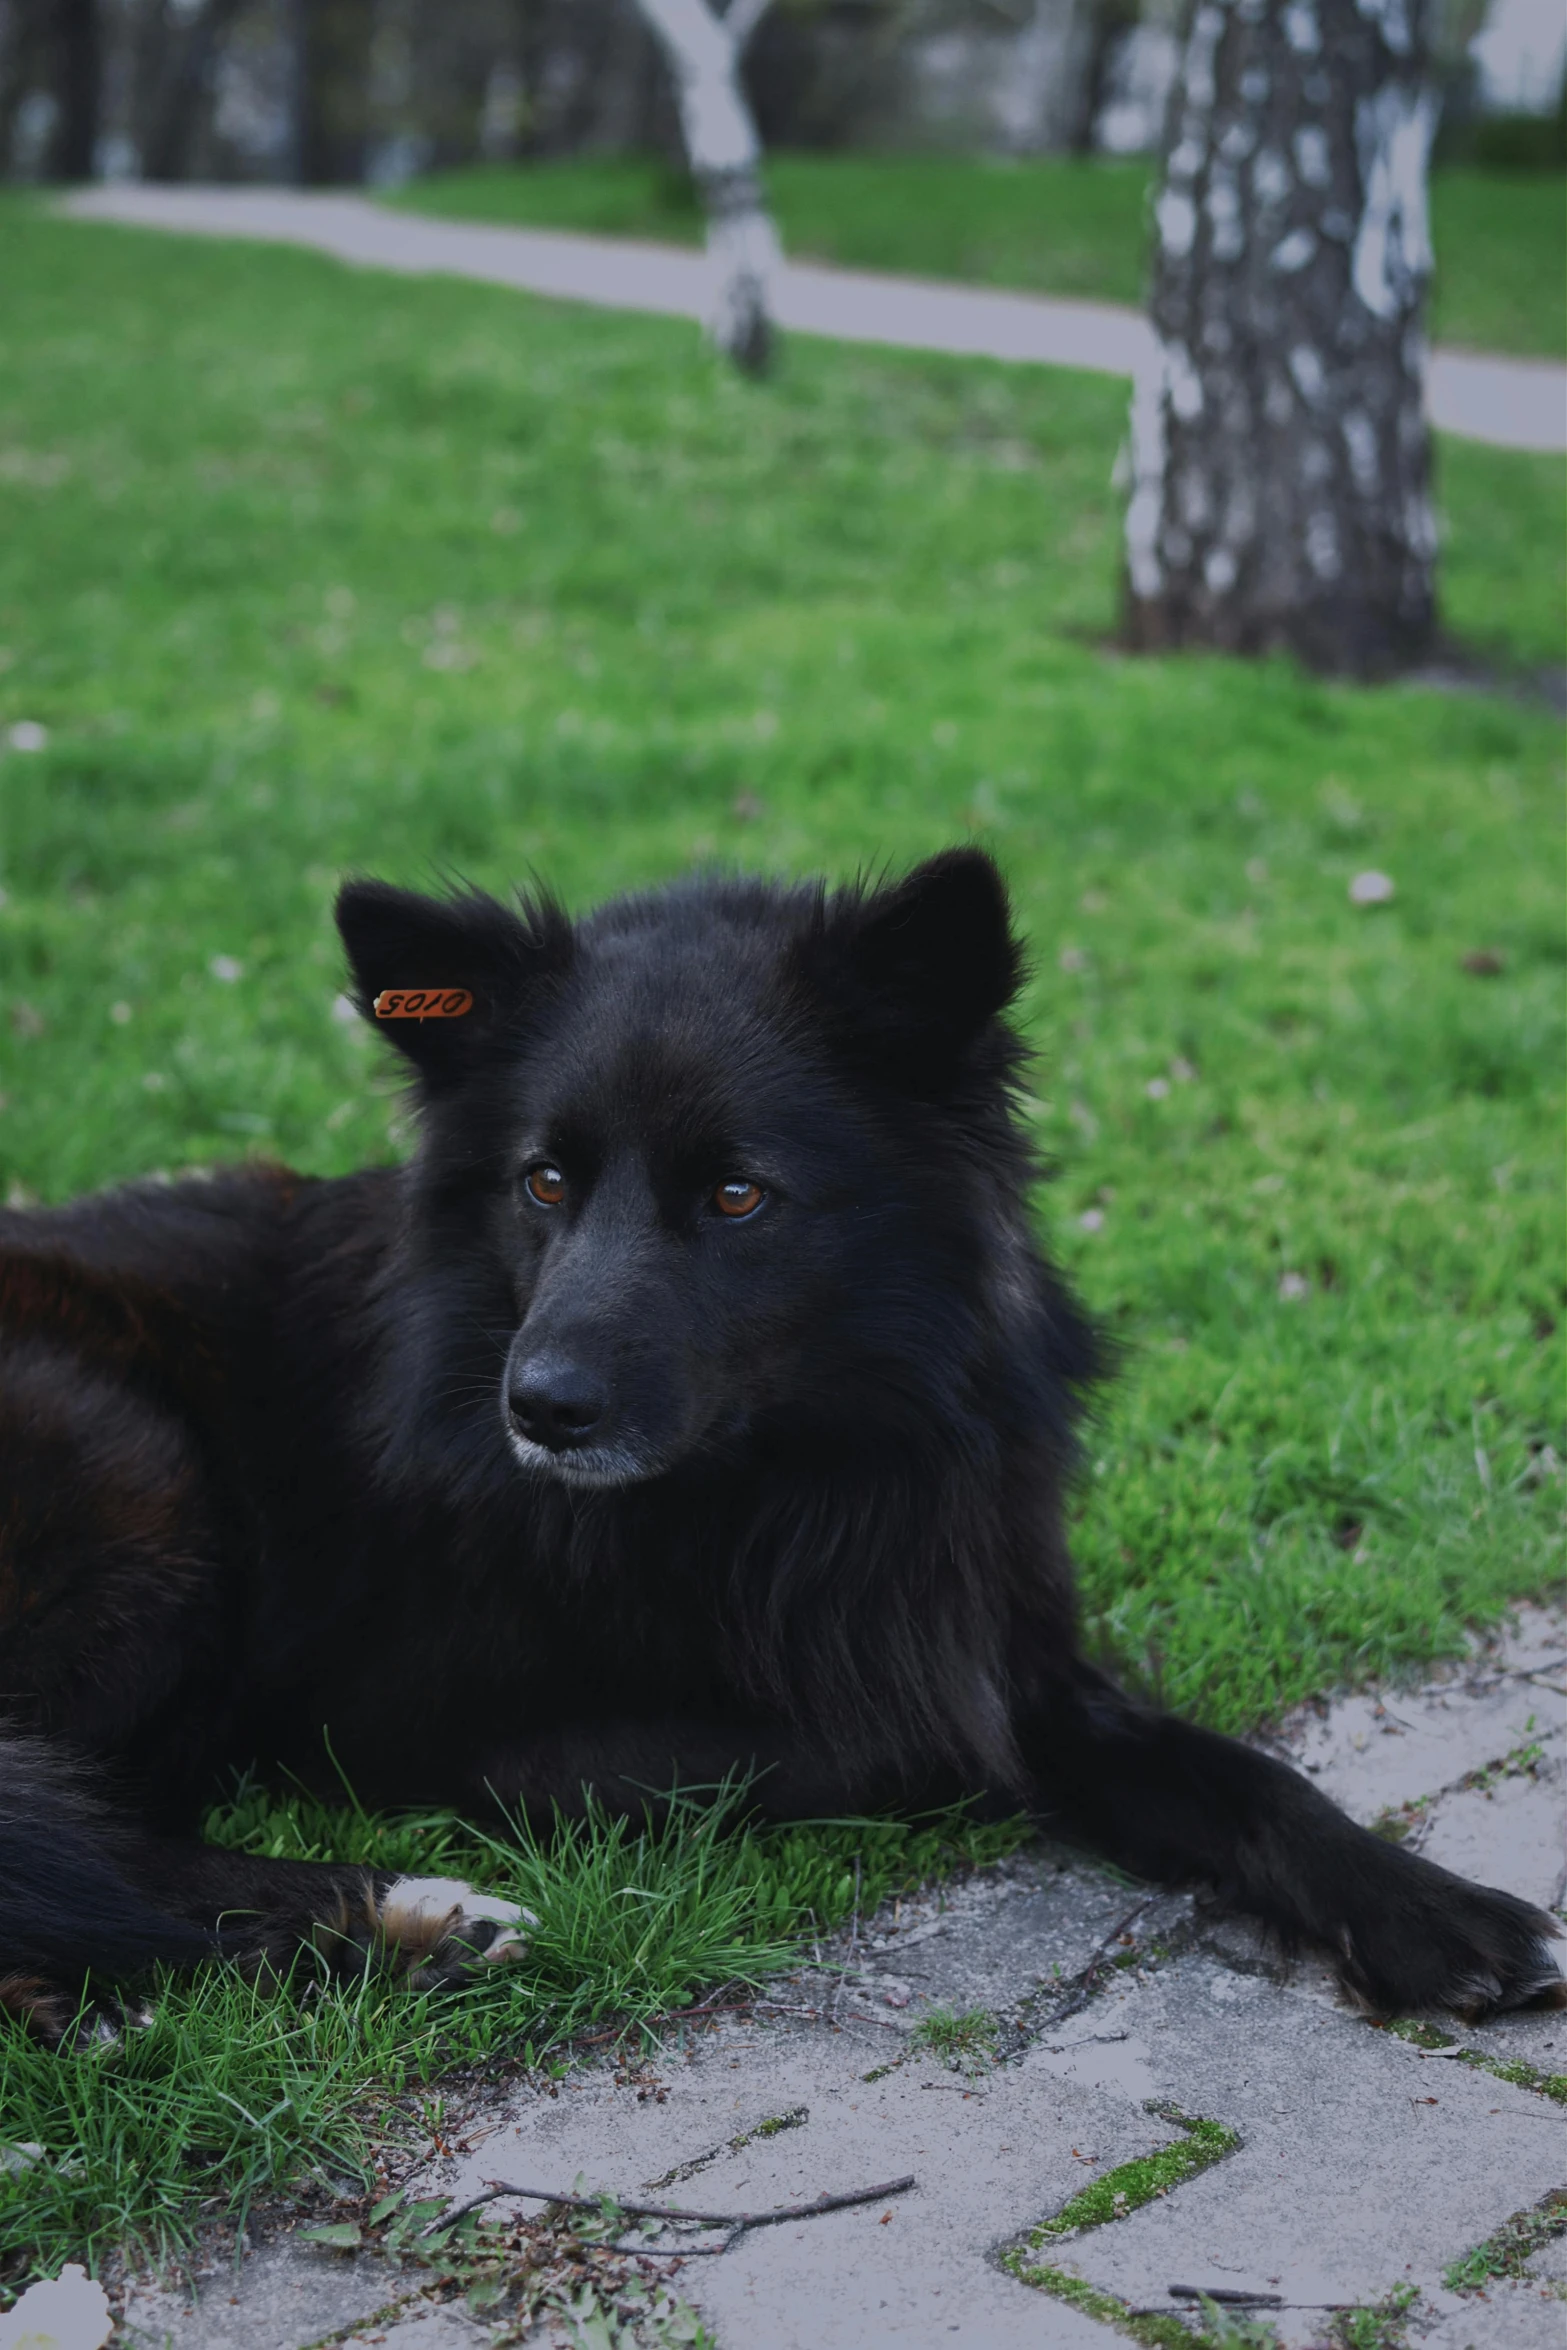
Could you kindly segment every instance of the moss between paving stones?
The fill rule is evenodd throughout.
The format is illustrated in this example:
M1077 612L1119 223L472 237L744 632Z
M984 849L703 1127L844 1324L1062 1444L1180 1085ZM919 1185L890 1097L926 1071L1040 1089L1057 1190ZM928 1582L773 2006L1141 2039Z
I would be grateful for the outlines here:
M1548 2242L1567 2233L1567 2187L1550 2191L1537 2205L1515 2214L1488 2238L1445 2271L1444 2283L1451 2292L1480 2291L1494 2278L1522 2278L1529 2258Z
M1134 2341L1150 2346L1150 2350L1192 2350L1195 2336L1178 2316L1136 2311L1118 2297L1065 2271L1046 2265L1025 2268L1015 2265L1016 2256L1008 2255L1004 2264L1023 2281L1076 2308L1094 2320L1111 2326Z
M1116 2295L1049 2263L1030 2261L1028 2255L1089 2229L1116 2222L1232 2153L1242 2142L1238 2133L1217 2121L1188 2115L1172 2104L1157 2100L1146 2102L1143 2110L1182 2129L1181 2140L1116 2167L1031 2231L1023 2243L1003 2254L1001 2265L1013 2276L1154 2350L1189 2350L1193 2342L1216 2346L1242 2339L1242 2321L1217 2311L1218 2332L1208 2325L1196 2333L1180 2315L1136 2310Z
M1151 2100L1143 2110L1182 2129L1184 2138L1151 2154L1120 2165L1075 2196L1062 2210L1036 2227L1025 2241L1028 2251L1121 2218L1236 2150L1242 2142L1238 2134L1217 2121L1188 2116L1171 2104ZM1013 2272L1032 2282L1021 2265L1024 2247L1006 2255Z
M1186 2115L1172 2105L1150 2101L1144 2110L1179 2126L1186 2135L1176 2143L1117 2167L1031 2231L1024 2243L1003 2254L1001 2264L1010 2274L1153 2350L1186 2350L1189 2344L1225 2343L1236 2337L1227 2312L1218 2312L1220 2332L1194 2332L1180 2315L1137 2310L1115 2294L1048 2263L1029 2260L1028 2255L1086 2230L1117 2221L1238 2148L1240 2136L1219 2122ZM1567 2232L1567 2188L1551 2191L1538 2205L1516 2215L1444 2273L1444 2283L1452 2291L1479 2291L1493 2278L1522 2278L1529 2258L1549 2241ZM1501 2060L1458 2047L1450 2037L1418 2019L1402 2019L1385 2028L1409 2043L1431 2049L1455 2048L1455 2059L1560 2102L1567 2102L1567 2077L1544 2074L1521 2060ZM1344 2350L1400 2350L1415 2288L1399 2287L1383 2303L1338 2312L1331 2331Z
M1504 1755L1474 1769L1448 1787L1427 1792L1404 1803L1386 1808L1371 1824L1372 1832L1391 1842L1402 1843L1423 1823L1433 1804L1442 1797L1466 1789L1489 1794L1499 1780L1526 1776L1536 1779L1545 1750L1543 1740L1530 1740Z
M755 2141L768 2139L787 2131L804 2125L809 2119L809 2108L801 2103L776 2116L770 2116L686 2162L676 2165L648 2183L650 2190L661 2191L695 2177L710 2167L726 2153L737 2154Z
M1187 2350L1195 2336L1180 2317L1135 2311L1117 2297L1049 2264L1030 2261L1027 2255L1085 2230L1117 2221L1234 2151L1241 2142L1237 2134L1216 2121L1186 2115L1172 2105L1153 2100L1143 2108L1155 2117L1176 2124L1185 2134L1182 2139L1147 2156L1119 2165L1030 2232L1024 2243L1003 2254L1002 2265L1019 2280L1068 2303L1155 2350Z
M1567 2074L1547 2074L1521 2059L1509 2060L1492 2059L1474 2051L1465 2050L1460 2061L1491 2073L1495 2077L1530 2090L1567 2107Z
M1460 2047L1454 2039L1428 2023L1417 2019L1400 2019L1384 2027L1396 2037L1429 2050L1453 2050L1455 2060L1567 2107L1567 2073L1548 2073L1522 2059L1502 2059L1478 2050Z

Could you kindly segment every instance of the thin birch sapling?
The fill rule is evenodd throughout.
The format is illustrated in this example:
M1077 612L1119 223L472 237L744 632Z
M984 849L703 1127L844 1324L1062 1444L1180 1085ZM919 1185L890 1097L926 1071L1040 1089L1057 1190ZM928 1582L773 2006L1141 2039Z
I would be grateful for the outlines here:
M778 237L763 196L759 170L761 146L738 71L743 52L770 0L734 0L721 17L702 0L638 0L666 57L674 80L687 156L706 214L706 247L714 275L708 329L712 343L744 372L759 376L768 370L777 342L772 310L773 280L780 257Z

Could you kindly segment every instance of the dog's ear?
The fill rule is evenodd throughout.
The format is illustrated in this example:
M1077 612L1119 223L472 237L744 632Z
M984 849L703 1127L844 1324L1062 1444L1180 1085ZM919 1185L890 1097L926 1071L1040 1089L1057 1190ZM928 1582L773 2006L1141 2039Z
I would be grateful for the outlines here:
M1023 976L1022 952L1012 932L1006 889L994 861L975 848L941 852L898 881L863 895L849 893L826 904L824 940L841 986L840 1005L867 1040L906 1061L934 1053L940 1060L959 1052L1013 999Z
M523 1018L542 989L569 969L573 944L570 922L558 904L543 896L520 901L516 910L477 890L437 899L367 878L345 882L336 901L336 920L350 963L356 1007L403 1052L431 1088L458 1081Z

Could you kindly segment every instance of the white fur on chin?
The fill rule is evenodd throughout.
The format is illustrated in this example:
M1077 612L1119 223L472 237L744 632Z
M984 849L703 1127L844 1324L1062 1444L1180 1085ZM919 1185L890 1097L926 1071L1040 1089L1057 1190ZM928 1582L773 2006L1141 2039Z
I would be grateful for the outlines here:
M594 1490L610 1489L641 1481L656 1472L639 1453L626 1446L585 1447L575 1452L554 1452L519 1435L508 1422L505 1433L514 1456L524 1469L574 1488Z

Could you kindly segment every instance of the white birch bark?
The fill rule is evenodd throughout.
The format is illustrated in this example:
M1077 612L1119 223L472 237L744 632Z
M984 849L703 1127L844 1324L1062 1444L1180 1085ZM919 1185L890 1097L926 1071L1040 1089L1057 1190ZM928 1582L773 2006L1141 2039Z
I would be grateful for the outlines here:
M713 286L708 332L715 346L748 373L763 374L770 362L775 336L771 313L772 285L781 250L763 197L759 173L761 145L739 79L739 59L769 0L735 0L722 18L703 0L638 0L643 14L661 44L673 75L688 159L704 203Z
M1423 410L1423 300L1431 258L1425 211L1426 160L1434 120L1426 31L1433 0L1196 0L1170 115L1162 190L1154 211L1153 357L1132 402L1125 548L1127 630L1144 647L1205 644L1246 652L1285 647L1322 669L1381 673L1427 659L1433 639L1435 534L1429 496L1430 446Z

